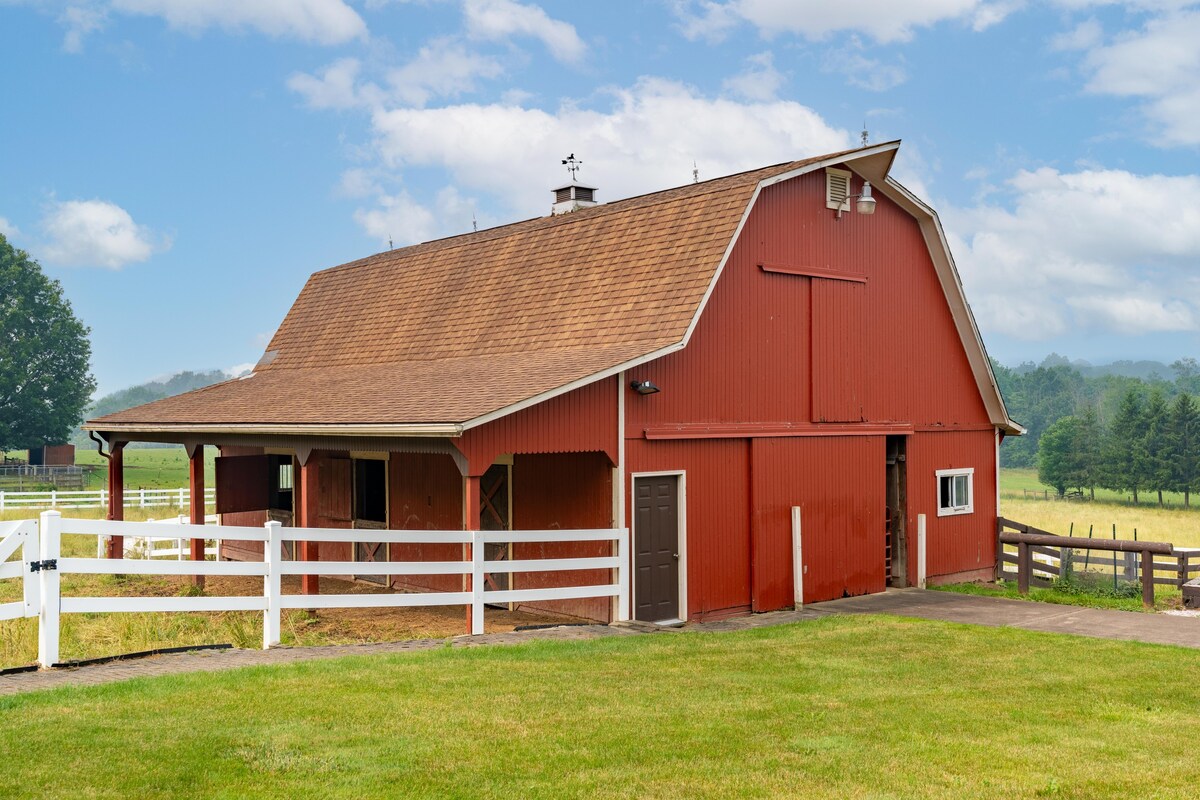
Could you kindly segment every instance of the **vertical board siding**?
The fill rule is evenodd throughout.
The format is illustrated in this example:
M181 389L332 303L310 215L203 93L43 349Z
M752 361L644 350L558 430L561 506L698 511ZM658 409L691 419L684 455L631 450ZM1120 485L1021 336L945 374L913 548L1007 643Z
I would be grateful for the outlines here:
M683 509L686 515L687 612L690 619L710 618L750 610L750 526L749 445L744 439L695 441L661 441L629 440L626 448L627 496L632 498L632 474L645 472L686 471ZM626 503L626 525L632 528L634 503Z
M237 540L222 540L220 550L221 558L229 560L262 560L265 545L261 542ZM266 510L250 511L220 514L219 525L239 527L257 527L265 525L267 518ZM257 455L264 454L264 448L258 447L224 445L219 448L218 458ZM217 480L217 499L220 503L220 481Z
M455 443L469 460L471 473L482 475L499 455L509 453L601 452L607 454L612 464L616 463L617 438L616 377L593 383L476 428L469 429Z
M871 217L847 212L839 221L825 205L823 171L764 188L686 349L629 371L629 379L652 380L663 389L659 395L627 398L627 436L638 437L647 426L677 423L722 422L802 422L814 419L810 358L863 378L862 417L871 422L899 422L947 427L988 425L988 416L917 220L879 194L876 211ZM791 264L868 276L865 284L763 272L760 262ZM822 317L816 340L810 336L814 300ZM861 191L861 181L855 177L853 192Z
M866 370L873 354L868 350L867 299L868 289L865 284L813 278L811 290L812 314L812 422L859 422L867 419L867 411L878 407L869 398L874 383Z
M753 543L754 611L773 611L793 604L793 580L791 506L802 508L803 554L805 568L804 602L812 602L882 591L885 584L884 559L885 457L885 437L760 438L752 441Z
M930 578L994 567L995 560L996 479L994 435L991 431L918 433L909 437L907 449L909 520L909 581L916 581L916 514L925 513L927 521L927 571ZM937 517L937 469L974 468L973 493L974 513Z
M389 512L390 528L397 530L461 530L463 526L463 479L453 459L445 454L392 453L389 460ZM393 561L450 561L463 559L463 546L454 544L390 544L388 557ZM395 588L417 591L462 591L463 579L460 575L422 575L412 576L392 575Z
M512 469L513 527L517 530L546 530L607 528L612 522L612 468L603 453L571 453L564 454L516 455ZM512 546L512 558L517 559L599 557L613 555L613 545L607 542L553 543L519 543ZM574 570L570 571L515 574L513 588L539 588L603 584L612 582L610 570ZM541 610L594 620L611 621L611 602L609 598L587 598L523 604L522 609Z

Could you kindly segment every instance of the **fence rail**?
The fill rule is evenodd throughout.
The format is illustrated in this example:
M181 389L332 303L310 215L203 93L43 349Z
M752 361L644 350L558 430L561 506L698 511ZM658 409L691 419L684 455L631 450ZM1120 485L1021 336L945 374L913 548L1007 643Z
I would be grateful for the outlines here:
M1061 536L1001 517L997 521L997 551L996 578L1016 580L1020 593L1027 593L1031 584L1046 585L1069 574L1084 572L1106 573L1111 568L1115 583L1118 578L1132 584L1141 584L1144 604L1151 608L1154 603L1154 586L1160 585L1180 588L1200 572L1200 548L1177 548L1171 543L1145 541ZM1016 553L1006 549L1006 545L1015 547ZM1091 551L1098 551L1109 555L1093 555Z
M0 512L16 509L40 510L61 508L66 509L104 508L108 505L109 493L107 489L86 491L53 490L30 492L0 490ZM190 501L190 490L186 487L159 489L125 489L123 504L125 508L186 507ZM205 505L215 505L215 489L209 488L205 490Z
M470 607L471 634L483 634L485 604L616 597L615 619L630 618L629 529L518 531L397 531L285 528L273 520L262 527L221 527L221 534L228 539L264 541L264 561L171 561L60 557L62 534L179 539L179 523L65 519L56 511L46 511L36 520L0 523L0 563L22 548L22 561L0 564L0 578L22 578L25 582L25 601L0 605L0 618L39 616L39 664L46 669L59 663L59 616L64 613L194 612L199 611L263 611L263 648L280 643L281 611L289 609L458 605ZM61 576L65 574L223 575L263 578L264 586L262 597L62 597ZM464 557L462 561L362 563L356 562L283 561L283 541L443 543L463 543ZM446 574L470 577L463 591L380 594L283 594L281 578L285 575L380 574ZM606 542L613 543L613 556L517 560L487 560L485 544L496 542ZM531 589L489 590L485 578L487 574L562 571L571 570L608 570L611 576L606 583Z

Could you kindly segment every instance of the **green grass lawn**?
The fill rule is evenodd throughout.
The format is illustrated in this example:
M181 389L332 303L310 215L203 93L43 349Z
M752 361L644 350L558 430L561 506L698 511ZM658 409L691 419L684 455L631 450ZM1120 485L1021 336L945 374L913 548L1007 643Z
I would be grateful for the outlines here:
M1182 797L1192 793L1195 768L1182 752L1200 700L1200 652L1176 648L881 617L844 617L730 634L674 634L368 657L153 679L0 698L0 748L10 755L0 773L0 796L8 798L85 797L92 798L641 797L1019 798Z

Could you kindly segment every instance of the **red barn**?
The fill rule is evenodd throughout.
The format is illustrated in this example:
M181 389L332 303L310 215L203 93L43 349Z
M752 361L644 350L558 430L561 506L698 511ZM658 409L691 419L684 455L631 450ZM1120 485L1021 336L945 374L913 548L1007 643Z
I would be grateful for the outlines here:
M606 204L591 204L589 186L558 190L567 212L391 251L316 273L308 281L252 375L90 421L114 449L113 472L119 478L121 444L135 440L183 442L198 459L201 445L217 445L217 506L225 524L259 524L269 516L299 526L411 529L632 528L633 617L646 620L700 619L787 607L793 603L792 506L802 508L805 602L866 593L916 582L916 516L927 517L927 573L931 582L987 577L994 566L999 440L1022 430L1009 419L935 213L887 175L900 144L894 142L762 169ZM438 560L460 557L458 545L322 546L300 555L341 560ZM557 612L604 620L611 614L607 599L554 603ZM516 545L512 558L604 554L573 546ZM437 588L461 577L390 576L397 589ZM226 543L226 557L256 557L250 544ZM520 577L525 588L553 578L548 573Z

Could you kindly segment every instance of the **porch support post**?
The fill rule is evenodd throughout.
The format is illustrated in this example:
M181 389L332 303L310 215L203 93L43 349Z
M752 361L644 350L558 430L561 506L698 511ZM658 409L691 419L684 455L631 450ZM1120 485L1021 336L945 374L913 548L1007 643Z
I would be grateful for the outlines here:
M205 496L204 445L193 445L189 450L189 503L190 521L192 525L205 526ZM199 538L193 537L190 541L190 556L193 561L205 561L205 538L203 534ZM203 589L205 584L204 575L194 575L193 579L196 586Z
M464 530L471 531L479 531L481 527L481 476L468 476L464 477L463 483L464 489ZM472 604L466 604L466 632L470 635L473 631L473 613ZM464 590L469 592L474 590L473 579L469 572L464 578ZM472 545L464 545L463 556L465 561L472 562Z
M123 454L125 442L113 442L110 448L110 457L108 463L108 504L106 518L110 520L123 520L124 496ZM108 558L123 559L123 536L114 535L110 537L108 544Z
M296 507L299 519L297 527L308 528L317 527L318 501L318 460L309 455L301 461L299 487L300 497ZM318 543L306 541L297 542L299 546L299 560L304 561L319 561ZM302 593L315 595L320 593L318 574L302 575L301 581Z

